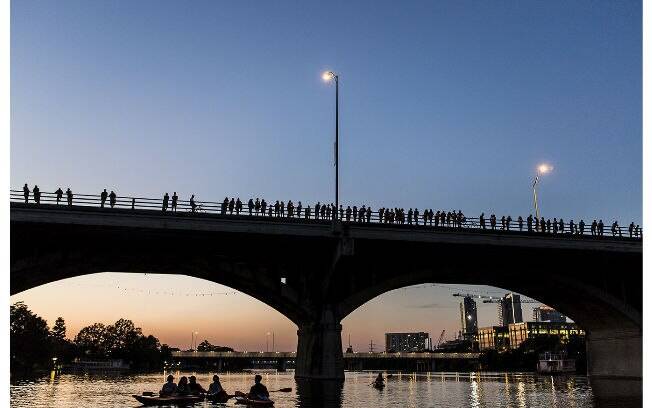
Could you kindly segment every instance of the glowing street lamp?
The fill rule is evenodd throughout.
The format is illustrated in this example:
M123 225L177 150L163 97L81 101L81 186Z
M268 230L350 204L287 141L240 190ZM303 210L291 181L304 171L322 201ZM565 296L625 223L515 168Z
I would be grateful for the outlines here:
M339 148L338 144L339 140L339 76L335 73L331 71L327 71L322 74L322 79L327 82L334 80L336 89L335 98L335 144L334 148L335 152L335 215L336 213L335 219L338 220L339 198Z
M538 199L536 187L539 181L540 176L550 172L553 168L551 165L543 163L537 167L537 173L533 183L533 193L534 199L535 215L538 220L539 218L539 212Z

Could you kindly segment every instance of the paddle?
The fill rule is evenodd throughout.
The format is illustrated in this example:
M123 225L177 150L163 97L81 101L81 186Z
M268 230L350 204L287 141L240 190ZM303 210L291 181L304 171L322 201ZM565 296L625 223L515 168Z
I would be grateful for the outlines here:
M283 388L276 390L269 391L270 393L273 392L291 392L292 390L293 389L289 387L287 388ZM237 396L244 397L246 398L247 396L248 395L240 391L235 391L234 395Z
M282 388L278 390L268 391L271 392L291 392L292 390L292 388Z

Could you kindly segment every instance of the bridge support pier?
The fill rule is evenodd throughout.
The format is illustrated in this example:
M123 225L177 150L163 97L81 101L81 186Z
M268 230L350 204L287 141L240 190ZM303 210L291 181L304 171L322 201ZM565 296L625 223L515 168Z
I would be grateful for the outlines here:
M640 329L624 329L610 328L602 330L593 330L587 333L587 344L588 372L592 388L596 399L600 401L617 401L642 399L642 333Z
M300 379L331 380L344 380L344 363L342 351L341 335L342 327L338 319L336 319L331 311L325 311L317 321L300 325L297 332L298 338L295 378Z

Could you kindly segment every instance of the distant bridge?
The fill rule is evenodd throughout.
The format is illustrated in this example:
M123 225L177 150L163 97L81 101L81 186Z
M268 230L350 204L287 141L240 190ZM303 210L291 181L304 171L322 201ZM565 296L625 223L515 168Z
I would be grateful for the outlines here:
M16 202L23 197L13 192L10 207L11 294L61 279L105 271L188 275L225 285L254 297L280 312L299 327L295 377L316 379L343 379L345 364L341 340L341 321L353 311L375 297L392 290L417 284L434 283L488 285L523 294L555 308L575 321L587 332L588 370L595 393L640 395L642 372L642 240L634 238L485 230L472 223L459 228L385 223L335 222L331 220L204 213L160 211L160 200L152 201L149 208L122 206L99 208L97 196L89 196L84 206L78 194L72 206L51 204L42 199L40 205Z
M353 353L342 353L344 362L345 368L351 370L382 369L401 369L415 371L430 371L455 370L477 368L481 353L463 352L458 353L444 352L407 352L387 353L355 352ZM231 369L268 366L281 370L295 366L296 358L296 352L216 352L178 351L172 353L173 364L178 363L188 367L210 367L219 371Z

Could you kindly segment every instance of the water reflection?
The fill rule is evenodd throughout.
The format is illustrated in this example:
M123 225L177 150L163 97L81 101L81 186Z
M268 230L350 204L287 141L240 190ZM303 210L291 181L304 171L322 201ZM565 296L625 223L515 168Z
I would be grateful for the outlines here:
M387 386L380 391L370 385L377 373L363 372L346 372L346 381L295 381L292 372L282 373L268 371L262 373L264 382L270 390L292 387L292 393L272 393L276 408L311 408L316 407L337 408L360 407L386 408L395 407L452 407L469 406L475 408L495 407L514 408L539 406L544 407L579 408L641 406L639 401L610 400L605 406L603 399L596 401L592 385L585 376L549 377L517 373L385 373ZM35 379L12 379L11 389L11 407L95 407L100 408L121 406L134 407L140 406L130 395L159 390L167 373L137 374L124 375L116 374L69 374L51 373ZM222 384L229 393L248 390L252 383L254 373L219 373ZM214 372L177 372L172 373L175 377L195 375L202 385L208 386ZM195 407L218 407L207 403L202 403ZM235 406L232 399L226 406Z

